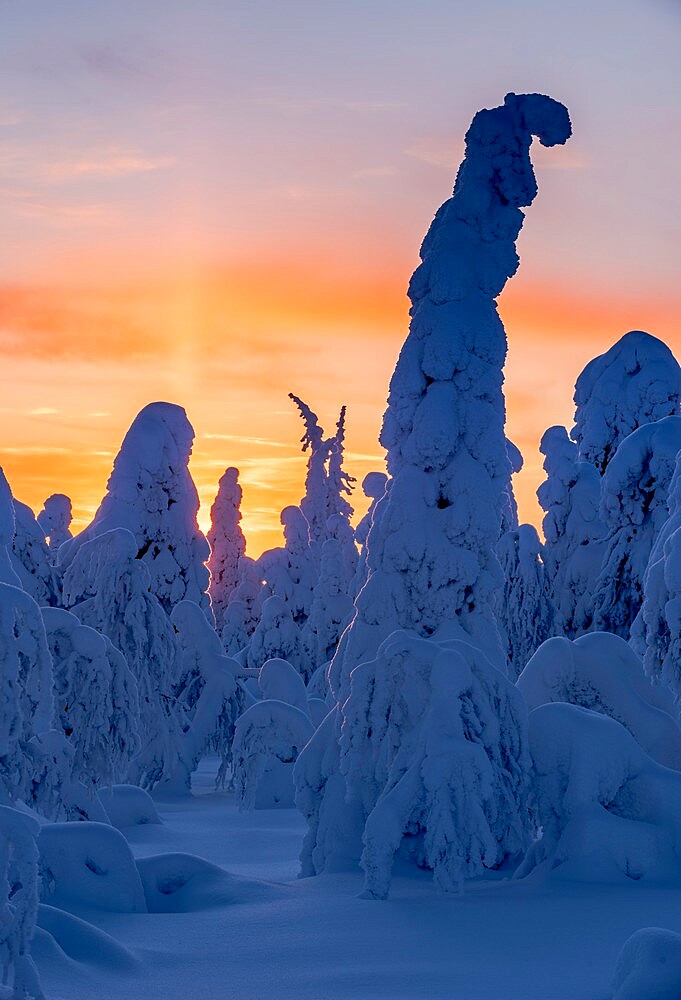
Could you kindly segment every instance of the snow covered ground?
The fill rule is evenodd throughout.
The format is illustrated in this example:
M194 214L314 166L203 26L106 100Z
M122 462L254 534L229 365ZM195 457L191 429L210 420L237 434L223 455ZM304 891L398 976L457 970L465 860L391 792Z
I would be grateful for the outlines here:
M182 905L201 907L185 912L143 914L115 913L74 908L74 912L112 937L119 945L61 929L63 952L59 952L39 931L33 950L49 1000L183 1000L187 997L295 1000L391 1000L422 997L443 1000L605 1000L618 954L628 936L642 926L661 926L681 931L678 887L655 887L638 883L610 885L504 880L470 884L462 896L438 896L429 873L416 876L397 867L388 901L358 899L364 881L361 872L297 880L298 854L304 830L303 818L294 810L237 812L232 793L212 791L217 760L206 760L195 777L193 798L157 804L164 824L129 828L126 833L137 858L178 852L195 854L241 878L220 880L212 873L185 889Z

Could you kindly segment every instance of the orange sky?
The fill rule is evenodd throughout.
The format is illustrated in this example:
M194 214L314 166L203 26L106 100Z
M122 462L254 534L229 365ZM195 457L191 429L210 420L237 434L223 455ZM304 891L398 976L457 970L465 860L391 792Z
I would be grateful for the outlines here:
M584 364L632 328L646 329L681 354L680 62L680 18L675 4L620 0L616 11L581 0L560 8L537 0L466 5L426 0L416 25L412 0L219 4L204 0L122 0L113 6L75 0L67 5L10 5L0 37L0 461L17 496L37 509L52 491L72 495L78 528L88 522L102 497L115 453L134 415L149 401L161 398L184 405L197 433L191 467L201 495L203 528L220 474L228 464L242 469L244 526L251 555L280 542L279 511L301 497L306 459L299 451L300 421L286 394L302 395L330 432L342 403L348 406L348 468L359 480L383 461L377 439L391 372L408 328L406 286L436 207L450 194L466 128L478 108L498 104L508 89L546 92L569 105L575 133L566 148L533 150L540 190L520 237L521 268L500 301L509 341L506 387L509 432L527 462L516 486L523 518L539 522L534 490L542 477L538 441L547 425L571 422L573 382Z

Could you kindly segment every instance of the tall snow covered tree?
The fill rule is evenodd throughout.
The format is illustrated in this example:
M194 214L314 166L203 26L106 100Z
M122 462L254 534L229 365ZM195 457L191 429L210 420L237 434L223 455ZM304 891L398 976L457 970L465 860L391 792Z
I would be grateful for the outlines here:
M346 593L350 592L357 567L358 555L354 530L350 522L354 510L346 497L351 496L356 480L343 468L345 437L345 423L346 407L342 406L335 435L332 440L328 465L327 486L327 508L326 537L338 540L341 556L341 563L343 574L343 586Z
M0 583L2 583L21 588L21 581L14 567L12 554L15 532L15 512L12 494L7 480L1 467L0 469Z
M22 588L33 597L40 606L55 606L61 603L60 587L57 575L51 561L50 554L43 530L38 523L31 508L14 498L15 532L12 548L12 559L15 570L21 581Z
M382 433L391 478L368 535L368 580L356 600L356 614L343 635L328 675L339 705L319 727L295 764L296 802L310 824L302 855L303 872L312 873L334 865L338 858L357 858L361 836L367 892L376 897L387 893L393 856L399 851L431 869L444 890L523 849L525 796L529 766L525 740L526 720L520 694L483 651L484 646L503 668L495 608L504 581L496 554L511 471L504 431L503 368L507 343L495 300L519 264L514 244L537 187L528 151L534 135L547 147L567 141L571 130L567 109L546 96L508 94L502 107L477 113L466 136L466 152L451 199L440 208L421 249L422 262L411 280L412 322L392 379Z
M53 494L44 501L43 508L37 516L38 522L48 540L50 551L55 554L63 543L73 537L70 528L72 520L72 504L70 498L63 494Z
M206 564L210 547L197 525L198 495L188 467L195 434L183 408L170 403L154 402L143 408L133 422L116 457L105 495L90 526L59 549L59 564L66 569L84 544L112 529L123 528L132 532L137 542L137 557L148 570L152 590L167 613L182 599L195 600L212 617L208 593L209 574Z
M265 551L257 561L257 567L264 584L260 598L261 605L269 596L277 596L284 602L296 624L303 626L310 612L315 584L319 571L319 560L309 541L310 526L300 507L291 505L282 510L280 519L283 526L285 543L283 547L279 547Z
M219 480L219 489L211 510L211 526L207 538L210 548L208 567L210 574L209 592L218 632L222 631L225 610L233 593L240 581L239 569L240 563L245 554L246 542L240 525L242 490L238 482L239 470L230 466Z
M655 681L660 681L670 689L678 706L681 705L681 451L676 458L675 468L668 494L668 517L655 540L644 576L642 605L631 631L631 644L643 660L646 673Z
M642 604L644 576L655 540L668 516L667 495L681 443L681 416L670 416L656 422L643 425L623 440L608 465L602 480L601 517L607 528L603 560L594 591L594 626L597 630L613 632L628 640L631 626Z
M590 462L603 474L622 440L641 426L680 412L681 388L681 369L669 348L660 340L642 331L632 331L624 335L610 350L590 361L576 381L574 398L576 406L575 421L571 436L578 446L580 458Z
M544 543L544 561L555 611L556 634L564 634L571 639L590 629L593 619L593 598L595 583L600 571L605 544L606 528L599 516L601 479L595 467L589 462L579 460L577 447L562 426L547 428L541 440L540 451L545 457L543 465L547 477L537 490L537 496L545 515L543 521Z
M327 464L333 443L333 438L326 439L317 416L308 405L293 393L289 393L289 398L298 406L305 428L301 441L304 453L309 449L310 454L308 460L305 487L305 495L301 501L300 507L309 525L309 541L314 543L323 541L326 537L326 525L328 514Z
M387 477L384 473L373 471L366 475L362 483L362 489L366 497L370 499L370 504L367 512L358 524L355 530L355 540L360 549L356 574L353 582L352 593L353 597L357 595L366 581L368 571L367 560L367 541L377 505L385 493L387 481Z
M505 583L497 611L502 635L506 641L506 651L509 667L509 675L514 679L518 677L535 651L553 633L555 613L544 565L544 550L535 528L528 524L522 524L517 528L504 532L497 546L497 553L504 573Z

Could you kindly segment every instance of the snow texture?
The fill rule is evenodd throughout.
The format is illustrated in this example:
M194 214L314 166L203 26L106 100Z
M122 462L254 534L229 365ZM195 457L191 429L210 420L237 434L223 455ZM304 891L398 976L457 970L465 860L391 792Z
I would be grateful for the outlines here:
M672 416L640 427L621 442L603 475L600 514L607 527L603 560L594 594L594 628L603 631L610 631L629 639L630 628L642 604L644 576L655 540L668 516L667 496L675 466L676 457L681 447L681 416Z
M592 463L579 459L577 447L563 426L553 426L546 431L541 439L540 450L545 457L543 465L547 477L537 490L538 500L545 513L542 525L545 539L543 559L550 586L550 595L555 609L555 631L571 638L590 629L593 619L593 595L604 554L606 529L599 516L601 485L601 478Z
M219 482L218 492L211 509L211 526L207 538L210 548L208 567L210 574L210 582L209 591L217 628L220 632L224 625L224 615L232 594L240 582L239 565L245 553L246 542L240 525L242 490L238 482L239 471L235 468L231 467L226 469Z
M212 618L208 593L209 574L205 564L209 556L209 545L197 526L198 495L188 467L195 434L183 408L170 403L156 402L143 408L133 422L116 457L105 495L91 524L59 549L59 565L68 568L85 543L113 529L125 528L135 536L136 556L148 571L151 589L167 613L182 599L194 600Z
M575 424L570 435L578 445L580 458L592 463L602 475L623 440L640 426L680 413L681 383L681 370L671 351L663 342L642 331L630 331L605 353L589 362L577 380L575 390Z
M681 731L672 716L673 706L672 701L665 689L652 685L644 673L641 661L623 639L609 633L592 633L571 641L564 637L552 637L538 649L516 683L530 710L551 702L565 702L605 714L621 723L632 735L648 755L661 764L681 771Z

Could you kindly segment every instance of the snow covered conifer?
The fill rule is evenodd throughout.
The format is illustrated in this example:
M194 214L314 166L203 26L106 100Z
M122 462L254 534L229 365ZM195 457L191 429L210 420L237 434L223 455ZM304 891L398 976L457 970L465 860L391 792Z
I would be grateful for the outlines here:
M605 353L590 362L577 379L574 398L576 406L575 421L571 434L579 449L579 457L590 462L603 474L622 440L641 426L680 412L681 388L681 369L669 348L660 340L642 331L631 331L625 335Z
M15 513L13 500L10 487L1 467L0 470L0 582L21 588L21 581L14 567L12 553L15 531Z
M61 603L60 587L57 575L52 565L50 554L43 530L38 523L31 508L14 498L15 531L12 549L12 561L16 572L20 579L22 588L33 597L40 606L55 606Z
M571 133L567 109L546 96L508 94L502 107L477 113L466 136L466 152L451 199L440 208L421 248L422 262L411 280L412 322L392 379L382 433L391 480L374 516L367 543L369 576L356 601L356 615L343 634L328 675L339 706L322 724L296 762L296 802L310 824L302 855L303 872L322 871L337 856L350 857L364 830L363 865L370 895L386 895L393 856L401 850L432 869L445 890L522 848L524 800L528 771L523 708L516 690L481 650L484 645L503 667L495 610L504 581L496 553L511 472L504 429L503 370L507 343L495 300L519 264L514 244L537 188L528 150L535 135L547 146L565 142ZM496 720L480 744L473 735L486 728L483 719ZM348 820L348 803L356 803ZM445 649L445 640L459 644Z
M209 555L208 543L197 525L198 495L188 467L195 434L183 408L169 403L155 401L142 409L127 432L113 466L106 493L90 525L60 549L59 564L68 567L84 544L112 529L123 528L133 533L137 543L137 558L148 570L152 593L157 597L166 612L182 599L194 600L212 617L208 593L209 573L205 564Z
M603 560L594 593L594 627L599 630L613 632L628 640L631 626L642 604L644 576L655 540L668 516L667 495L681 443L681 416L670 416L653 423L644 424L622 441L608 465L602 480L601 517L607 528Z
M225 471L219 482L219 489L211 510L211 526L207 538L211 551L207 566L211 574L209 590L218 633L222 630L225 610L233 592L239 584L239 564L245 553L246 542L240 525L241 517L240 506L242 498L242 489L238 482L238 469L231 467Z
M94 537L79 547L64 576L63 590L64 602L82 622L107 636L124 657L137 684L139 701L140 733L143 743L140 753L132 764L131 776L145 787L152 787L174 766L180 729L174 705L173 688L177 680L177 647L172 625L156 597L150 591L150 578L146 563L137 557L138 550L135 536L125 528L116 528Z
M311 673L309 657L304 645L302 633L294 621L286 604L279 596L275 595L265 601L262 608L262 617L251 638L247 655L247 662L249 667L260 669L265 662L273 657L283 659L291 663L306 680Z
M347 579L347 565L345 547L338 538L329 538L323 543L318 584L315 588L310 614L303 628L303 635L312 663L313 669L329 661L333 655L340 636L352 617L354 606Z
M496 632L495 605L503 580L495 551L511 472L504 429L503 369L507 346L504 328L497 311L496 298L520 264L514 245L525 217L520 207L531 203L538 190L528 151L534 134L547 146L565 142L571 133L567 109L543 95L507 95L503 106L477 113L467 134L465 158L458 173L453 197L439 209L421 248L422 262L412 277L409 292L412 303L410 332L393 373L381 437L386 449L390 484L368 541L369 578L357 600L356 617L344 634L331 667L331 684L342 702L347 695L350 670L375 654L382 639L399 626L428 637L449 620L472 634Z
M39 854L36 842L40 828L34 817L5 806L0 806L0 963L3 983L12 982L12 1000L45 1000L38 973L30 953L37 918L39 899Z
M376 508L378 503L385 493L387 477L384 473L373 471L366 475L362 483L362 489L365 495L371 501L367 512L355 528L355 540L360 548L356 573L352 591L354 597L360 591L366 580L368 570L367 563L367 549L366 544Z
M72 520L72 504L70 498L63 494L53 494L44 501L43 508L37 516L38 522L48 540L50 551L55 554L63 543L73 537L70 528Z
M506 487L504 500L502 508L502 520L501 529L502 535L507 531L516 529L519 523L517 503L513 486L512 475L518 473L522 470L524 462L522 454L518 448L511 440L506 439L506 452L511 466L509 478Z
M545 512L543 527L545 539L544 560L556 617L555 621L556 631L570 637L576 636L590 629L593 618L593 598L595 583L600 570L605 543L606 528L599 516L601 485L601 478L591 462L579 460L577 448L562 425L548 428L541 439L540 452L545 455L544 466L547 477L537 490L538 501Z
M301 501L300 508L309 526L309 541L313 543L321 542L326 536L326 524L328 516L328 498L327 465L334 438L325 439L323 430L316 415L306 403L292 393L288 396L298 407L306 430L301 440L303 452L310 451L307 466L307 472L305 484L305 495Z
M315 584L319 573L319 545L311 546L309 539L310 526L300 507L291 505L281 511L281 522L284 528L285 546L265 551L257 562L260 577L265 581L261 597L262 602L269 596L278 596L284 602L296 624L303 626L310 612Z
M537 648L552 634L555 614L544 564L544 550L535 528L528 524L521 524L517 529L511 530L502 535L497 547L497 552L505 578L505 584L498 608L499 621L507 643L507 654L510 676L517 678Z

